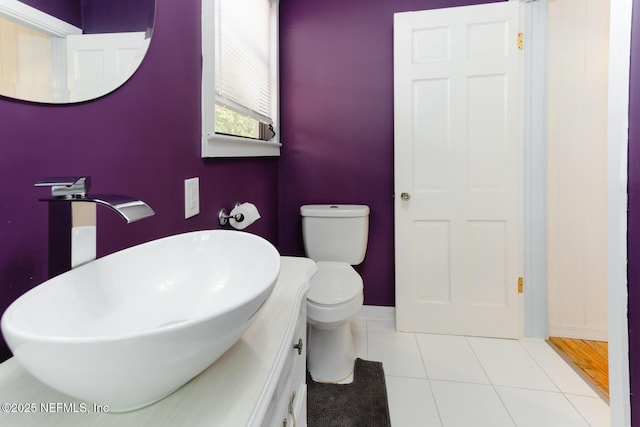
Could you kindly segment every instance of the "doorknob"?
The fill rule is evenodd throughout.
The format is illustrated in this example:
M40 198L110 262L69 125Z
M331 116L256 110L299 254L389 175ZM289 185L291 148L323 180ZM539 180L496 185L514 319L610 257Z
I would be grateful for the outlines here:
M402 201L408 201L411 197L409 193L405 192L402 192L400 196Z

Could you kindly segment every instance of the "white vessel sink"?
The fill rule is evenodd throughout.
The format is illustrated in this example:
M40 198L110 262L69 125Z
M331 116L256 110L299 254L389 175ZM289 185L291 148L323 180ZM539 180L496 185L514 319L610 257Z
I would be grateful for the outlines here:
M271 293L280 270L280 255L270 243L255 235L237 231L212 230L180 234L139 245L96 260L47 281L21 296L6 311L1 320L2 333L17 360L36 378L53 388L89 403L105 405L113 412L129 411L148 405L170 394L209 366L240 338Z

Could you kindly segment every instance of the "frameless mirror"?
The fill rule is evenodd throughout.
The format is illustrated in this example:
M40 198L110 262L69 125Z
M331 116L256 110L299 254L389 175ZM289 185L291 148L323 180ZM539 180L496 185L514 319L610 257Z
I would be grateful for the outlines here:
M0 0L0 95L21 100L46 103L73 103L98 98L116 89L130 78L143 60L150 42L154 23L156 0Z

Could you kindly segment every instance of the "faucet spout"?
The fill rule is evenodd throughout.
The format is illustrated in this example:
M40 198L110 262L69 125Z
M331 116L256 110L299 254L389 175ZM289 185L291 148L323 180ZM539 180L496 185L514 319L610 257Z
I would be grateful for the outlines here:
M74 247L72 236L75 222L72 207L72 203L92 203L105 206L117 213L128 223L132 223L155 214L152 208L142 201L129 196L109 194L92 195L88 193L91 181L89 176L74 176L70 177L58 177L46 178L35 185L39 187L51 187L51 197L39 200L48 202L49 212L49 274L50 278L69 270L73 267L72 262ZM95 259L95 250L92 257L85 260ZM95 233L92 244L95 248Z
M89 195L83 198L73 199L73 202L83 202L94 203L108 207L117 213L129 224L154 215L155 213L152 208L142 201L129 196L106 194L101 195Z

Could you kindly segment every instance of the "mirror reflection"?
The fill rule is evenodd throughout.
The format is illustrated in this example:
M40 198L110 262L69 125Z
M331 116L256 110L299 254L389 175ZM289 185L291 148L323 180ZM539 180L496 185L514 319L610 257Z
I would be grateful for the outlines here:
M155 0L0 0L0 95L22 100L46 103L71 103L84 101L100 97L116 89L131 77L142 61L150 43L155 13Z

